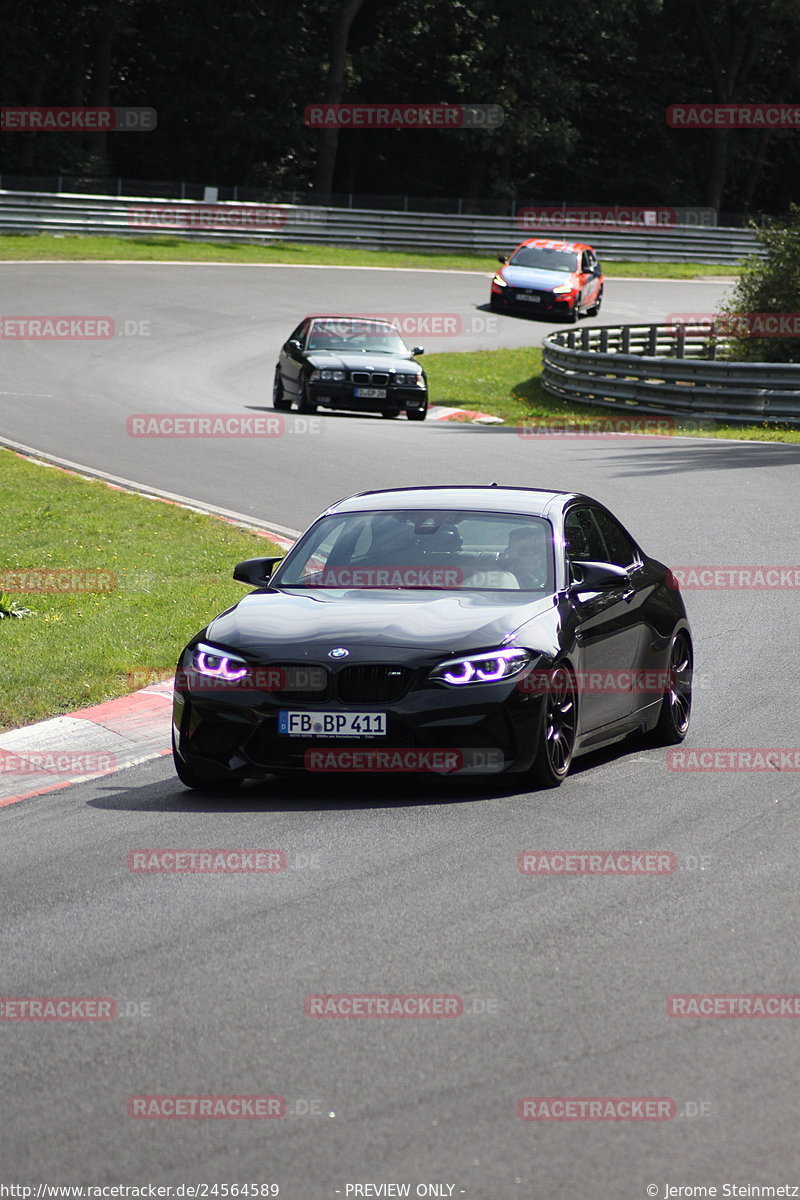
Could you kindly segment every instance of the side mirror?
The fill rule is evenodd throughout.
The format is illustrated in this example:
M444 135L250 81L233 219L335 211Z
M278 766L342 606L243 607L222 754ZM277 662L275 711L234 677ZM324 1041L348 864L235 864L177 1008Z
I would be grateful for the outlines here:
M233 572L233 578L237 581L256 587L267 586L276 564L280 562L284 556L256 558L244 560L236 565Z
M501 264L506 264L508 260L508 256L500 255L498 255L498 262L503 263Z
M424 347L420 346L416 346L412 348L412 356L416 356L421 355L425 352Z
M567 590L571 593L602 591L630 584L630 575L627 569L614 564L592 561L572 562L571 567L575 577Z
M302 351L302 347L300 341L296 339L291 339L287 344L289 349L298 352Z

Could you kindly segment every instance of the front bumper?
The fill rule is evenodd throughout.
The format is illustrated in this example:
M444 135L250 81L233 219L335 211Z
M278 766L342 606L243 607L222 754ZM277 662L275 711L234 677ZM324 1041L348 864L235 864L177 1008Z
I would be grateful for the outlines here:
M412 386L396 386L388 385L383 389L386 393L385 397L363 397L355 395L357 386L347 382L343 383L320 380L307 383L309 397L313 403L325 408L361 412L399 412L418 411L427 407L428 399L427 388Z
M497 683L455 688L422 681L391 703L372 702L346 703L336 700L286 700L266 692L215 693L205 684L196 690L185 672L175 686L173 716L176 747L181 758L198 772L227 773L256 778L282 772L383 772L478 775L527 770L537 754L543 698L519 688L519 677ZM278 713L283 710L334 713L387 713L387 735L374 737L294 736L278 732Z
M552 292L509 286L503 287L492 286L490 299L493 306L520 311L527 311L534 315L541 313L552 315L567 315L571 310L575 301L574 292L555 296ZM519 299L519 296L527 296L529 299Z

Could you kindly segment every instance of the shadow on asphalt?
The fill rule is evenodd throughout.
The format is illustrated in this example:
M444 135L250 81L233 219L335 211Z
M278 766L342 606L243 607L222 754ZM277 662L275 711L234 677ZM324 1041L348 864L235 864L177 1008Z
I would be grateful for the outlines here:
M414 774L410 788L408 777L382 775L333 777L273 776L265 781L247 781L241 789L226 796L189 790L170 774L166 780L135 788L127 788L121 784L105 788L108 794L88 800L86 806L108 811L209 813L254 812L302 812L369 809L377 810L463 804L504 797L527 796L533 801L555 796L569 800L570 783L593 769L643 752L645 748L639 740L633 740L579 757L574 763L570 775L559 790L542 789L528 792L519 777L499 776L456 780L443 777L432 782Z

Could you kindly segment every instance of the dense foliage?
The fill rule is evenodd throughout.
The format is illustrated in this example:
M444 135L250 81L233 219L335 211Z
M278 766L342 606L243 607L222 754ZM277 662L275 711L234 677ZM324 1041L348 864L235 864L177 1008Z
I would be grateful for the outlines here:
M667 127L665 109L674 102L783 101L797 95L799 0L570 0L569 5L529 0L238 0L225 6L205 0L5 0L1 102L18 105L147 105L158 109L158 129L148 134L4 134L0 170L8 175L73 175L175 180L226 186L264 187L276 196L289 190L424 197L463 196L467 201L578 202L709 206L724 212L784 212L792 196L790 180L800 175L800 148L795 131L686 131ZM304 107L338 94L347 101L486 101L504 106L506 121L496 132L354 130L339 133L332 179L317 169L323 134L304 126ZM330 60L345 9L348 27L338 93Z
M739 361L800 363L800 206L792 204L789 219L782 223L774 222L757 232L757 237L767 257L748 259L724 311L727 315L722 322L723 332L741 332L744 336L733 336L727 345L725 356ZM766 332L769 336L759 337L758 332Z

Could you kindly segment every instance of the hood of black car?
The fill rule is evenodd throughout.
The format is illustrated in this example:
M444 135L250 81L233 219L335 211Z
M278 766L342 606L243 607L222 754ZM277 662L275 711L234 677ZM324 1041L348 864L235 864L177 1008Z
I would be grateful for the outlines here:
M397 371L408 373L421 373L421 366L410 356L382 353L342 353L334 351L313 351L306 356L312 367L320 369L344 369L350 371L356 370Z
M553 611L553 596L536 593L510 600L508 594L434 592L428 596L412 591L315 589L309 591L266 589L252 593L210 623L204 635L213 644L257 658L264 654L268 659L290 653L312 661L327 661L329 650L343 646L350 651L349 661L359 661L359 649L374 660L374 648L379 647L384 655L388 651L456 653L493 648L499 646L523 624Z

